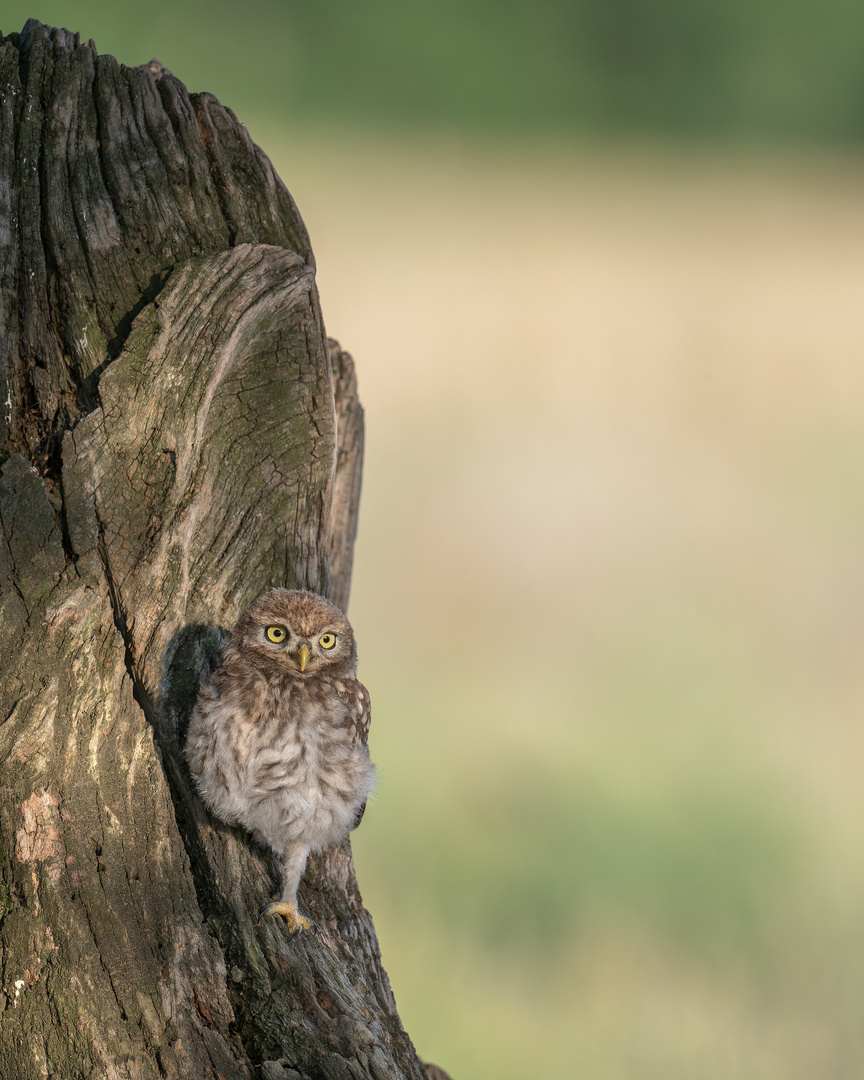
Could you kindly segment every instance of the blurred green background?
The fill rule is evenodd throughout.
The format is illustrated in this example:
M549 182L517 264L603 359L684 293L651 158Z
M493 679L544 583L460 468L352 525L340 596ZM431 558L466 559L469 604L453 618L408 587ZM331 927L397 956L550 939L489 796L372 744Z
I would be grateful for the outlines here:
M377 1L150 3L2 4L3 31L18 30L29 15L77 30L129 65L157 56L194 90L210 90L235 110L277 165L311 230L327 327L356 357L369 430L364 493L351 612L375 711L372 738L381 787L355 840L358 873L405 1022L421 1054L464 1080L730 1080L859 1080L864 1073L864 727L864 303L864 7L842 0L688 0L440 0L435 5Z
M91 35L101 49L129 63L156 54L193 89L209 89L243 116L295 123L334 121L428 130L436 128L518 133L641 132L753 138L861 139L864 135L864 7L853 0L600 0L245 0L242 6L227 0L132 0L25 3L3 0L3 32L19 29L29 15Z

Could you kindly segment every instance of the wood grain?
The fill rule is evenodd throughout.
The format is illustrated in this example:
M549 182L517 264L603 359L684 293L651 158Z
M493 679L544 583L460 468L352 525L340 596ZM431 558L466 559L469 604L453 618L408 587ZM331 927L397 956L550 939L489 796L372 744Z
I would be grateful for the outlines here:
M351 358L324 333L308 236L291 197L235 116L209 95L193 95L160 67L130 70L71 34L33 22L0 42L0 402L5 402L0 478L0 838L2 975L0 1051L5 1077L421 1078L425 1075L398 1017L370 917L361 904L348 845L312 860L301 897L319 929L291 944L277 920L256 921L274 886L269 857L240 832L210 818L194 792L179 751L200 680L216 662L223 630L256 595L274 585L311 588L347 602L362 460L362 419Z

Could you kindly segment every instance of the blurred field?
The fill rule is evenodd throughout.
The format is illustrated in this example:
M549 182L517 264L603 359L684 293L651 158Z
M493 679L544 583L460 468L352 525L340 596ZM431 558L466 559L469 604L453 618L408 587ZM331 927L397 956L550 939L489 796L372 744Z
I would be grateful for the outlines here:
M0 30L18 32L30 16L78 31L126 64L141 64L156 55L194 90L210 90L240 115L299 125L339 123L406 132L452 130L507 133L618 133L861 144L864 134L864 5L854 0L683 0L436 0L435 4L398 0L246 0L241 8L232 0L127 0L1 0Z
M695 152L353 141L326 144L253 129L294 192L314 239L327 329L355 354L369 431L352 609L361 645L361 675L372 690L380 790L355 841L360 886L374 917L403 1017L423 1057L445 1065L457 1080L860 1078L863 1072L864 787L861 783L864 599L864 161L855 157L755 156Z

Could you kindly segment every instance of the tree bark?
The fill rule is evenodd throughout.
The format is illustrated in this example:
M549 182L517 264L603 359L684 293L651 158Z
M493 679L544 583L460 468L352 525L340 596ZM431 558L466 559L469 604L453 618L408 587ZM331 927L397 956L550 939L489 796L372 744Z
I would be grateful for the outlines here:
M255 596L271 586L305 587L347 603L360 480L362 420L351 358L324 334L307 231L288 192L234 115L208 94L193 95L158 64L129 70L72 34L29 21L22 33L0 38L0 402L3 413L0 482L0 917L0 1058L4 1078L115 1078L423 1078L425 1074L397 1014L370 917L361 904L348 844L310 860L300 898L319 929L290 943L280 920L255 921L275 887L270 857L241 832L210 817L195 794L180 752L200 680L217 663L222 631Z

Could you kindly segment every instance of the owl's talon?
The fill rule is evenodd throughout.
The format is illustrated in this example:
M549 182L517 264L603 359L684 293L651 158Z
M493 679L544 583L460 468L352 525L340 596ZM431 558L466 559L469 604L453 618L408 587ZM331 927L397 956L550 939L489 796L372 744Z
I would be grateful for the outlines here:
M293 939L303 931L313 929L315 924L299 914L293 904L283 901L271 902L259 915L258 923L264 916L281 914L285 919L289 930L289 938Z

